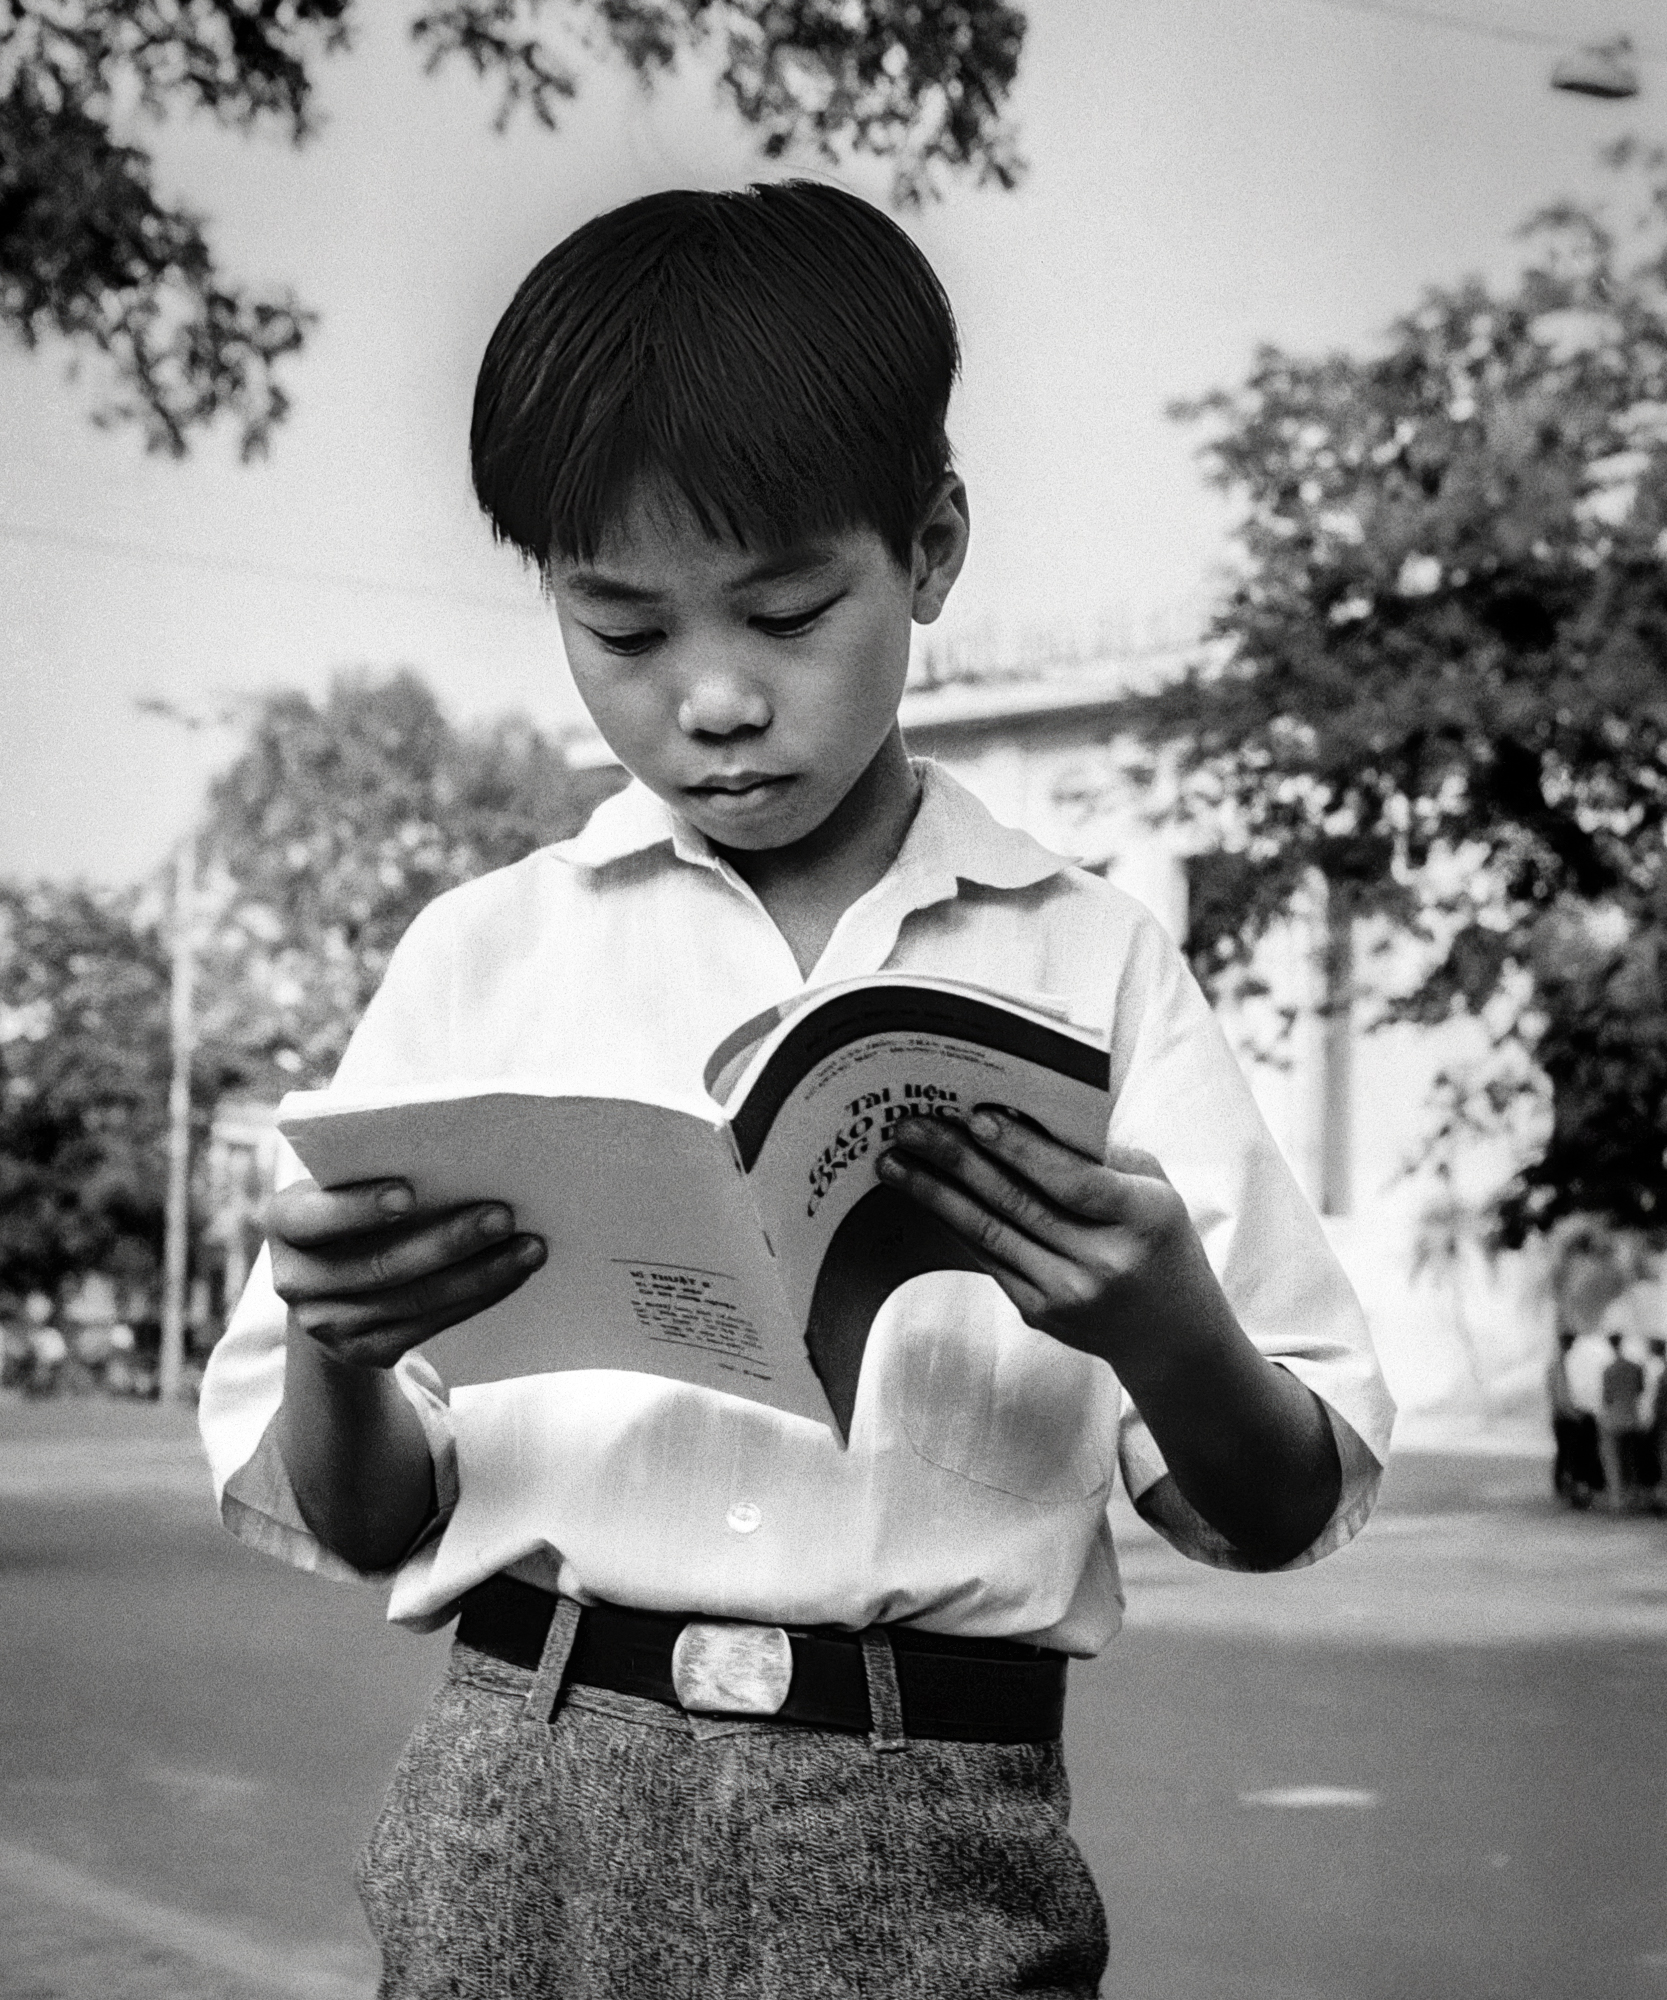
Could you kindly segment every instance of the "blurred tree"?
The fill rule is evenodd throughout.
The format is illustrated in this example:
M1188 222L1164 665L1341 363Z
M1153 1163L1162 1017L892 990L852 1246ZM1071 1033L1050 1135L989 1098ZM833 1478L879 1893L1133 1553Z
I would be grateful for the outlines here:
M202 1014L212 1043L240 1053L241 1073L224 1081L263 1091L326 1081L395 944L421 908L443 891L577 830L598 795L595 784L569 772L558 748L521 717L465 728L451 724L421 676L407 669L382 678L363 672L338 674L320 704L299 692L273 695L252 716L245 748L212 787L203 837L206 871Z
M268 696L251 720L245 747L214 785L199 848L205 860L197 910L200 942L193 1104L199 1142L225 1092L275 1097L287 1087L325 1082L399 935L435 894L575 830L618 773L570 774L555 745L514 716L467 729L451 724L418 674L339 674L319 704L300 692ZM0 1288L20 1291L93 1268L155 1271L161 1248L170 1068L167 900L160 892L0 884Z
M10 1290L53 1289L71 1272L108 1264L118 1249L138 1247L140 1265L153 1265L161 1234L168 1072L168 962L166 944L135 891L105 893L81 887L0 885L0 1285Z
M254 293L223 277L200 215L157 195L150 154L117 132L177 108L205 111L227 127L277 129L296 145L314 136L312 97L317 64L349 48L355 0L0 0L0 318L33 347L48 333L108 357L118 386L96 419L139 422L149 447L182 455L193 433L223 413L238 426L244 456L262 453L287 409L280 365L299 350L314 319L288 290ZM831 162L856 151L891 162L897 201L917 203L942 169L1013 187L1023 168L1002 110L1016 75L1026 17L1002 0L695 0L571 0L549 40L543 0L458 0L417 13L408 29L429 73L460 61L498 89L498 129L523 110L549 129L579 86L573 59L620 58L646 87L692 52L715 51L720 89L772 159L801 148Z
M1379 917L1425 941L1422 976L1392 1002L1388 1018L1433 1022L1461 1012L1485 1021L1506 1066L1483 1081L1497 1108L1519 1088L1507 1058L1528 1053L1550 1086L1555 1131L1546 1151L1504 1198L1498 1218L1509 1241L1580 1208L1647 1225L1667 1219L1667 1022L1659 964L1667 898L1667 155L1623 145L1610 158L1640 197L1626 225L1568 204L1527 224L1528 265L1514 285L1493 289L1476 280L1431 291L1372 356L1305 359L1264 348L1243 388L1211 395L1175 413L1212 426L1203 454L1215 483L1242 502L1243 569L1216 616L1212 654L1176 683L1127 704L1128 726L1178 764L1186 812L1209 831L1190 949L1199 973L1217 987L1243 976L1258 942L1318 875L1343 911ZM1453 1094L1454 1118L1476 1111Z

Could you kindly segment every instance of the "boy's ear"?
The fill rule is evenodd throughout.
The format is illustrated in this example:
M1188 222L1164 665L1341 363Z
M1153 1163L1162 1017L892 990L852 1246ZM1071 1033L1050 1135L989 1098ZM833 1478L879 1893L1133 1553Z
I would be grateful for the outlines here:
M966 486L958 475L949 474L939 483L923 512L912 550L913 621L925 625L937 620L965 561L970 537L970 506Z

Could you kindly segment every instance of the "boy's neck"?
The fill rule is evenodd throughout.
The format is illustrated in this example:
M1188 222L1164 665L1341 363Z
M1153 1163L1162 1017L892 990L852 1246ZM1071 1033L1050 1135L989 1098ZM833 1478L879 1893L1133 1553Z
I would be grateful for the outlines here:
M790 946L802 977L817 964L843 913L881 879L899 853L920 800L920 783L908 759L899 729L895 725L876 757L833 813L809 835L787 847L764 850L719 849L738 875L749 885Z

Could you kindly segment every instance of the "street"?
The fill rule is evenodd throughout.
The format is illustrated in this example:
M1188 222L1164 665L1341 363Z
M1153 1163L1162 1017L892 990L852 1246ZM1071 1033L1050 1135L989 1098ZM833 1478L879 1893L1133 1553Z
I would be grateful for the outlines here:
M1110 2000L1553 2000L1667 1997L1667 1862L1661 1830L1667 1775L1667 1523L1562 1514L1538 1457L1470 1452L1397 1457L1377 1516L1360 1543L1312 1571L1273 1578L1228 1577L1182 1562L1118 1505L1130 1605L1129 1628L1100 1661L1073 1669L1067 1736L1076 1830L1111 1911ZM215 1523L188 1413L78 1399L0 1406L0 1556L6 1624L0 1674L0 1995L7 2000L361 2000L374 1986L374 1957L349 1882L351 1858L448 1643L387 1628L375 1593L317 1582L245 1551Z

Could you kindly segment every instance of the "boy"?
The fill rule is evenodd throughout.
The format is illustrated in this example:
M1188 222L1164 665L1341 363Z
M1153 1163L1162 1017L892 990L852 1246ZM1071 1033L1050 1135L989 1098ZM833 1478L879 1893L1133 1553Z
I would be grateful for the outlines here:
M686 1088L728 1028L802 987L891 966L1049 997L1109 1036L1117 1103L1103 1160L1084 1158L999 1114L903 1127L882 1171L966 1246L965 1268L916 1276L885 1301L861 1359L848 1437L743 1401L651 1376L584 1370L446 1392L414 1346L510 1292L548 1254L494 1201L424 1215L401 1184L285 1188L272 1205L269 1251L209 1369L201 1414L227 1521L249 1539L313 1569L393 1577L390 1617L424 1628L462 1612L450 1675L403 1761L359 1871L390 1995L1092 1995L1108 1958L1104 1911L1068 1833L1059 1741L1066 1656L1097 1653L1122 1607L1105 1507L1116 1465L1159 1530L1203 1561L1269 1569L1314 1559L1350 1537L1372 1505L1391 1414L1358 1308L1177 953L1139 906L993 819L941 771L909 760L896 725L912 625L938 616L968 548L968 506L943 430L958 350L948 300L910 240L876 210L831 188L791 182L738 193L655 195L585 225L529 275L486 350L471 438L476 491L497 532L541 568L582 697L634 781L575 839L440 899L404 940L338 1072L354 1094L535 1072L602 1092Z

